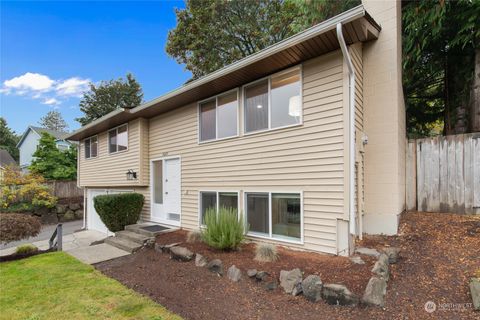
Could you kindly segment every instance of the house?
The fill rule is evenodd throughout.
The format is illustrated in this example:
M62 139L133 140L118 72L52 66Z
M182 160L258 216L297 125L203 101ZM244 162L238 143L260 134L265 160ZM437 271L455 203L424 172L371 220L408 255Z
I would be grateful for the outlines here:
M32 126L28 126L17 145L20 154L19 163L22 170L25 172L32 162L33 154L36 150L40 140L42 133L47 133L53 136L56 140L56 145L59 150L65 150L69 148L72 143L65 138L67 133L39 127Z
M249 237L281 244L300 249L348 256L353 247L353 239L365 233L396 234L399 216L405 209L405 114L401 82L401 14L399 2L364 1L361 5L332 18L263 50L135 108L116 110L68 135L68 139L80 142L79 154L78 183L85 191L87 202L87 228L108 232L93 208L93 198L101 193L136 192L143 193L146 199L141 220L188 229L197 229L201 226L205 210L210 207L228 206L238 208L249 225Z
M9 166L15 166L16 164L16 162L7 150L1 149L0 150L0 184L3 180L4 170Z

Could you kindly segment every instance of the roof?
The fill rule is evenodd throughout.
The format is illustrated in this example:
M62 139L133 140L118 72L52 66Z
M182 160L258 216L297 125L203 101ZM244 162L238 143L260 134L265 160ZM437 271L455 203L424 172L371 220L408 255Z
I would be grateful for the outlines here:
M342 23L345 41L349 44L377 39L381 28L365 10L363 5L353 8L264 49L196 80L190 82L172 91L132 109L117 109L77 130L67 136L68 139L77 141L137 118L150 118L196 101L202 100L245 84L295 65L307 60L324 54L339 49L339 45L336 34L336 24Z
M40 137L42 133L47 133L54 137L57 140L66 140L66 138L69 134L70 133L58 131L46 128L39 127L33 126L29 125L17 145L17 148L19 148L28 134L29 130L36 132Z
M16 165L16 163L14 159L12 157L7 150L1 149L0 150L0 167L5 167L11 165Z

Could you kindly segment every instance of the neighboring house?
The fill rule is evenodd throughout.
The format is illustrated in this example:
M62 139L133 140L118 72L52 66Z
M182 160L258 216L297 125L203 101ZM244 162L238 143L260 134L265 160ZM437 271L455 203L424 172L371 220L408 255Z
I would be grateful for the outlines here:
M4 171L8 166L12 166L16 165L16 163L12 156L11 156L7 150L1 149L0 150L0 184L3 180Z
M405 209L405 114L401 82L401 2L364 1L364 5L354 8L263 50L135 108L116 110L70 134L67 139L80 141L78 185L85 188L87 199L87 228L106 231L93 206L93 197L99 194L134 191L144 194L146 200L141 220L196 230L201 226L205 210L210 207L231 206L243 213L250 228L248 236L254 239L264 239L296 248L343 255L349 254L354 246L353 239L364 233L396 234L399 216Z
M28 167L31 163L33 159L33 154L37 149L39 142L42 133L47 133L53 136L56 140L56 145L59 150L66 150L70 147L72 143L65 138L69 133L57 131L45 128L37 127L33 126L29 126L24 133L21 138L17 145L20 155L19 160L19 164L22 170L26 171Z

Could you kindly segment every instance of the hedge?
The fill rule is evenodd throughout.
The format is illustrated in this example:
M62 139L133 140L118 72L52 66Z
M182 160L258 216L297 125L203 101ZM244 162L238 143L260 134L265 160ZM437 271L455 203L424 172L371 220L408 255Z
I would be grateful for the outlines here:
M18 213L2 213L0 216L0 243L7 243L20 240L31 237L37 236L41 229L41 224L38 218L30 215Z
M144 202L144 197L142 194L134 193L123 193L121 194L101 195L94 197L94 206L102 221L111 232L123 231L126 225L135 224L139 219Z

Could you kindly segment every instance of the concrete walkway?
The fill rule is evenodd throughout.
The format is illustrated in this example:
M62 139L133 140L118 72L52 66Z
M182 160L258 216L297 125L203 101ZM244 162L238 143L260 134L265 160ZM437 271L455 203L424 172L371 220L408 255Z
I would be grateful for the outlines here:
M63 236L63 250L83 262L88 264L92 264L112 259L130 254L129 252L117 248L103 243L91 246L90 244L95 241L103 240L106 236L105 234L97 231L89 230L82 230L84 231L74 232ZM49 248L49 236L48 239L33 242L27 241L42 250L45 250ZM0 256L7 255L14 253L17 247L11 247L0 250Z

